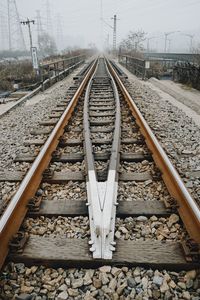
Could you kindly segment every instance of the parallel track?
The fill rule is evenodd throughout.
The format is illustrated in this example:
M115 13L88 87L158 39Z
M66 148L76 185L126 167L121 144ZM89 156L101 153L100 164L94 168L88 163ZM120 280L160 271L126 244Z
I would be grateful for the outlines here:
M0 267L4 262L9 250L9 244L13 236L19 229L28 210L27 204L35 195L43 178L43 174L50 164L53 153L60 144L60 138L64 133L70 120L78 104L84 99L83 121L86 170L87 196L91 238L90 245L91 257L87 240L70 241L70 239L39 239L31 237L22 253L15 253L8 256L15 261L23 261L29 263L44 263L52 265L60 265L91 266L100 265L105 263L118 264L164 266L172 267L173 266L189 268L199 266L199 253L198 244L200 244L200 212L196 204L189 194L179 176L131 98L115 68L106 59L100 58L92 64L74 95L35 160L22 182L17 192L5 210L0 221ZM120 161L131 162L139 162L149 158L148 156L119 152L123 144L137 144L142 141L122 137L128 131L123 128L125 122L121 120L127 113L125 105L128 106L141 132L166 185L171 195L176 201L178 205L178 211L190 237L189 241L183 243L183 249L180 243L173 243L162 246L160 242L143 243L118 241L116 247L114 239L118 181L125 181L138 180L137 176L123 174L119 175ZM122 217L130 215L145 215L145 208L134 213L134 202L132 206L125 204L125 212ZM77 155L65 158L58 157L58 161L83 161L82 153L77 153ZM87 214L86 208L80 202L71 214L72 215ZM62 178L49 174L51 182L65 182L73 178ZM96 165L98 161L103 161L108 166L103 173L98 171ZM54 208L50 215L58 215L62 215L61 208ZM92 136L94 132L99 134L101 141L95 140ZM161 216L170 214L163 206ZM70 205L64 210L63 215L69 215ZM123 209L119 207L117 211L118 215L122 214ZM43 215L42 206L37 215ZM97 144L101 150L99 154L96 150ZM127 125L128 130L132 132L131 125ZM75 180L85 180L81 177ZM187 244L190 243L191 250ZM123 132L121 137L121 127ZM132 213L127 211L132 209ZM150 214L155 214L153 210ZM109 138L105 135L110 134Z

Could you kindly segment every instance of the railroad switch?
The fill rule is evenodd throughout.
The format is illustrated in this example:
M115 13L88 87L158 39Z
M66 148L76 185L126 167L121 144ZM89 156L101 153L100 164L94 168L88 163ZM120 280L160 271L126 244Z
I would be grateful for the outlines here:
M193 239L186 239L188 240L181 241L181 245L182 245L186 260L186 261L191 262L199 262L200 260L200 244L196 243Z
M22 253L26 243L28 241L29 237L28 233L27 232L17 231L19 232L15 234L9 244L9 248L11 252L15 252Z

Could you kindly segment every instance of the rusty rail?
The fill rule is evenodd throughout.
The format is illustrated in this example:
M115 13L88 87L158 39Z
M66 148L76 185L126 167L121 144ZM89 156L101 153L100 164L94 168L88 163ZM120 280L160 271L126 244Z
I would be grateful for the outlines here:
M44 171L48 166L51 159L51 155L56 148L59 142L59 138L62 136L65 127L70 119L79 98L83 91L91 76L94 71L96 64L96 60L87 72L85 77L83 81L77 90L63 114L50 135L41 150L39 154L20 185L20 186L13 198L11 200L0 220L0 269L5 261L9 248L9 243L14 235L19 229L27 212L27 205L29 201L35 194L40 184L42 179L42 175Z
M110 70L126 100L139 127L141 132L145 138L148 147L152 153L155 163L162 173L162 177L172 197L177 201L178 207L178 211L187 231L192 239L198 244L200 244L200 210L194 200L189 193L184 184L182 180L155 136L134 102L124 85L110 63L108 63Z

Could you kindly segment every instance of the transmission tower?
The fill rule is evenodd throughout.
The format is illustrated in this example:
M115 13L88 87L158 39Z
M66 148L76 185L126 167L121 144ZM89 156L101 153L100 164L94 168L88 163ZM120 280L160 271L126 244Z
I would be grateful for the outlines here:
M36 20L37 24L37 35L38 47L39 49L39 41L40 37L43 33L43 31L44 33L42 24L41 19L40 10L38 10L36 11L37 15L36 18L37 22Z
M56 18L57 27L56 42L58 48L60 51L63 47L63 40L64 42L63 33L63 25L62 18L59 13Z
M17 0L7 0L8 16L8 31L9 49L10 51L15 50L22 50L22 51L26 49L24 38L20 22L20 20L17 8L16 1Z
M46 7L47 23L47 30L46 30L48 34L52 36L52 29L53 31L52 26L51 13L50 4L49 0L47 0L46 3Z
M6 16L2 14L0 14L0 50L6 50L8 45L7 42L7 38L8 34L7 29L7 25Z

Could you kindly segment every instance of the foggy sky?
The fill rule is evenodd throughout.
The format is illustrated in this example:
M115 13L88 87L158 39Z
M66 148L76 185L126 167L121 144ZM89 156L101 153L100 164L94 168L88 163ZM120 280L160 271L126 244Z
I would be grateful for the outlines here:
M151 41L151 47L162 46L163 44L164 32L173 31L177 30L183 33L195 33L195 39L196 43L200 41L200 20L199 16L200 8L200 0L109 0L102 0L104 22L102 27L100 19L101 13L101 0L49 0L54 34L56 36L58 33L58 17L62 26L63 34L68 42L87 47L89 43L94 43L100 47L102 41L109 37L110 44L112 44L112 29L113 21L111 19L115 13L120 20L117 21L117 42L119 43L121 39L125 37L130 30L143 29L149 36L156 36L161 37ZM41 11L43 25L46 26L46 0L16 0L21 20L27 17L35 19L37 8ZM171 43L171 48L175 50L181 47L186 49L189 44L189 38L179 33L170 35ZM36 24L33 31L36 33ZM101 36L101 29L103 33Z

